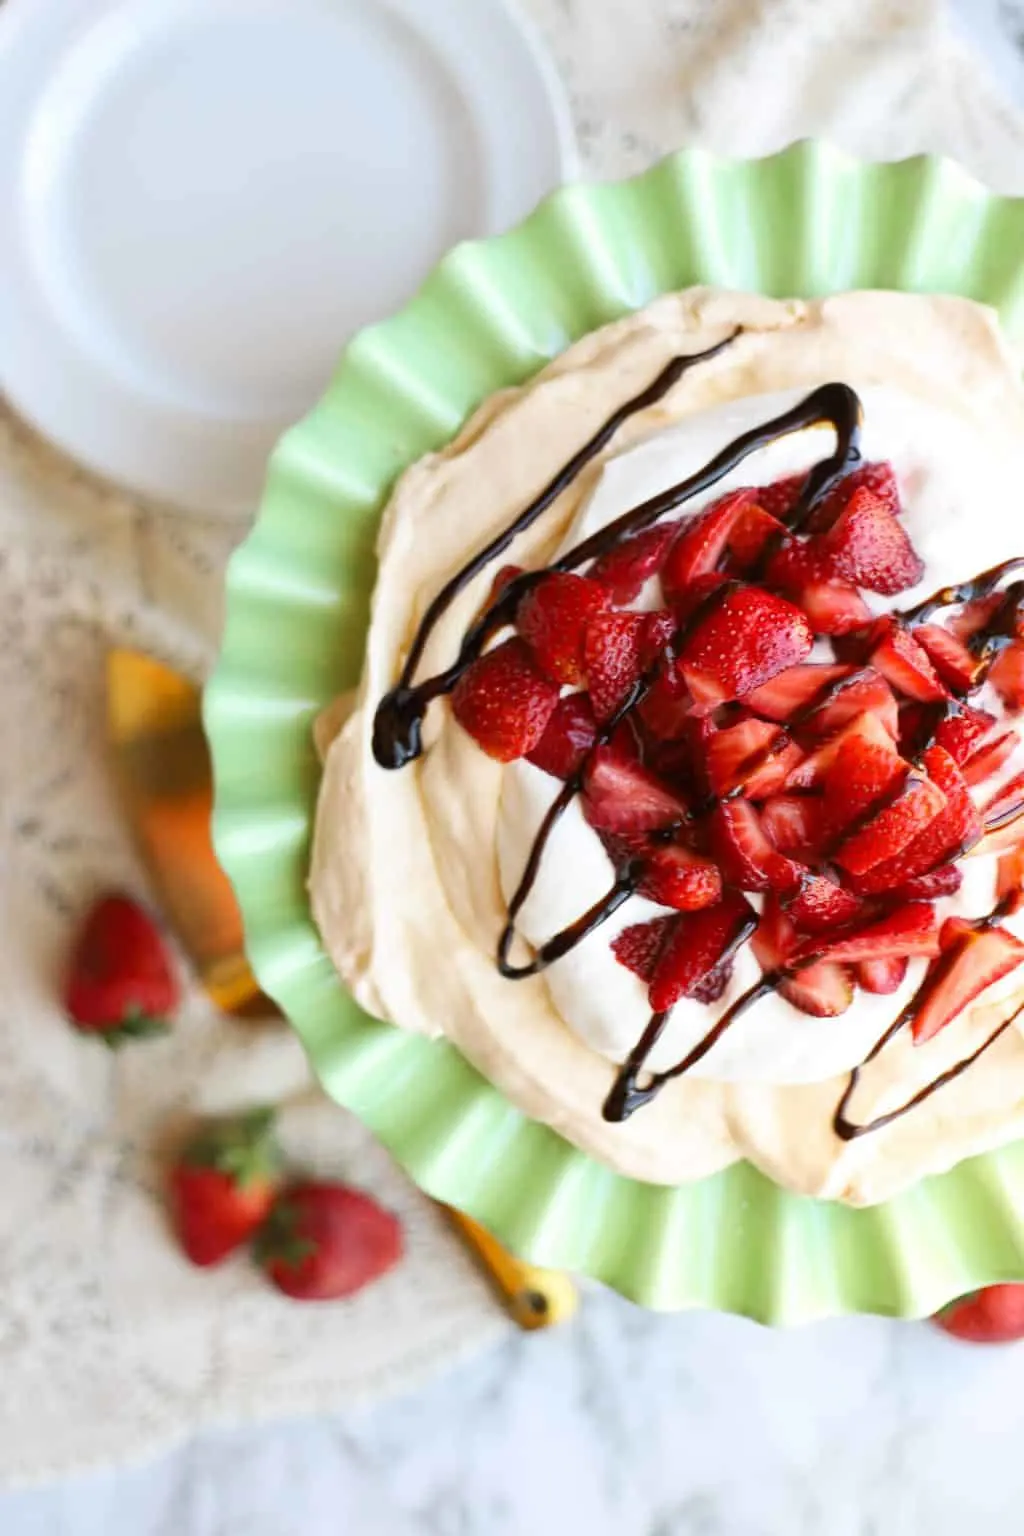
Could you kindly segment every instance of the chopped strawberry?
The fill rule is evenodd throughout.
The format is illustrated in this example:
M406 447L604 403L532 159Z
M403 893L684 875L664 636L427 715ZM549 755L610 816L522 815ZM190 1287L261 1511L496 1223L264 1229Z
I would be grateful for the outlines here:
M920 1044L933 1037L985 990L1017 968L1024 960L1024 943L998 925L974 929L959 919L947 919L939 936L944 952L930 972L926 982L924 1000L914 1016L912 1027L915 1043Z
M810 581L789 595L805 613L814 634L840 637L858 631L871 623L873 615L855 587L845 582L826 580Z
M628 926L612 940L611 948L616 960L646 983L650 983L660 949L670 928L676 920L670 916Z
M895 856L926 829L943 811L946 801L943 791L929 779L910 774L893 800L886 804L861 828L848 837L835 851L834 860L853 875L860 875Z
M780 479L767 486L756 488L754 495L758 506L777 520L784 523L795 508L802 492L807 478L806 474L797 474Z
M798 947L792 958L793 964L811 956L824 955L830 962L847 963L915 957L934 958L939 952L939 931L936 925L934 909L928 902L909 903L880 918L852 930L807 939Z
M560 779L567 780L577 772L596 738L597 727L589 697L586 693L574 693L561 698L556 705L540 740L527 757L534 765Z
M842 477L816 507L811 523L815 530L827 530L834 525L843 511L858 492L867 491L880 503L885 511L895 518L901 511L899 494L894 469L889 461L874 461L862 464Z
M784 591L794 597L808 585L829 580L832 574L822 559L820 545L815 541L789 534L773 551L767 563L764 577L767 583Z
M717 796L726 796L742 786L749 799L761 798L780 789L787 775L803 755L784 730L765 721L749 717L734 725L714 732L707 745L706 766L711 788Z
M558 701L558 687L538 669L525 642L517 637L508 639L483 655L468 668L456 685L451 698L452 709L456 719L488 755L504 763L523 756L538 745Z
M589 570L588 575L605 589L613 605L624 607L635 600L648 580L658 574L670 547L679 532L679 521L655 525L627 537L598 559Z
M874 808L890 800L908 773L908 766L899 755L886 733L886 744L877 742L859 734L852 734L839 741L837 752L825 775L823 802L824 825L827 841L834 843L838 834L868 816Z
M849 1007L853 997L853 986L850 972L845 966L823 961L786 976L779 983L779 993L801 1011L819 1017L833 1017L842 1013ZM793 923L774 897L769 897L765 902L757 929L752 939L752 947L764 973L783 971L799 941Z
M856 716L834 736L814 752L808 755L789 775L786 789L806 789L815 788L823 784L845 742L853 738L860 738L888 753L893 753L892 739L881 720L871 713L861 713Z
M584 659L588 685L595 716L599 722L607 721L625 703L643 671L643 644L646 634L646 616L638 613L605 612L597 616L588 627L584 644Z
M982 664L951 631L937 624L921 624L914 628L914 638L925 651L941 681L950 689L959 694L967 693L973 688Z
M737 698L764 683L789 666L802 660L812 647L812 637L803 614L787 601L755 587L732 588L694 630L683 637L681 649L681 668L699 704L706 702L707 690L695 685L694 678L707 679L721 694L720 702Z
M591 754L584 776L583 812L589 824L596 829L616 833L645 832L677 824L686 819L688 807L671 789L638 763L626 760L607 747L599 747Z
M905 980L909 964L909 958L889 957L891 958L864 960L854 966L858 984L867 992L879 995L889 995L898 990Z
M859 898L825 875L809 874L803 877L797 895L787 905L788 916L798 928L807 933L819 933L852 922L861 914L864 904Z
M719 803L713 810L709 819L711 846L724 878L728 884L750 891L791 891L799 884L802 867L776 850L765 835L756 808L748 801L736 799Z
M857 715L866 712L879 719L892 739L896 741L899 731L899 719L896 701L889 684L869 666L853 672L806 721L806 728L816 736L829 735L839 730Z
M744 698L744 705L756 713L774 721L785 722L809 709L843 678L854 675L854 669L848 666L817 663L802 663L786 668L766 683L747 693Z
M718 570L696 578L680 593L674 595L672 601L673 608L681 625L686 626L698 615L699 610L706 606L712 607L711 599L724 588L733 584L733 578Z
M877 639L871 655L871 663L890 683L898 694L925 702L947 698L947 691L940 680L927 654L911 635L895 619L887 618L879 626L880 643Z
M917 584L923 576L925 566L915 551L903 526L869 488L863 486L853 492L822 541L822 553L827 556L831 575L883 595L893 595Z
M935 744L945 749L959 766L964 766L980 748L981 744L996 723L995 716L987 711L966 705L962 705L947 718L941 720L935 730Z
M962 769L965 781L972 786L983 782L1005 764L1016 750L1021 740L1015 731L1009 730L982 745L969 756Z
M988 671L988 679L996 690L1007 707L1014 710L1024 708L1024 642L1015 641L1008 646L998 655Z
M939 1328L961 1341L984 1344L995 1344L1011 1342L1024 1337L1024 1284L1005 1283L989 1286L959 1298L934 1316L932 1320Z
M573 573L554 571L545 577L522 598L516 611L516 626L521 637L531 648L537 667L556 683L576 686L585 683L584 646L590 622L607 608L608 596L598 583Z
M682 593L697 578L715 571L724 553L731 533L742 511L754 498L749 488L728 494L680 524L678 535L662 565L661 578L665 598L670 601Z
M958 857L981 836L981 822L960 771L944 748L934 746L924 753L923 764L930 778L945 796L945 807L927 828L891 857L854 879L854 888L861 894L872 894L896 889L917 876L926 874Z
M644 724L660 740L673 740L682 735L692 717L693 700L684 678L673 663L667 661L659 669L657 674L638 706L638 713Z
M1003 602L1004 594L1000 591L995 591L984 597L966 602L950 615L947 621L948 628L961 640L966 642L982 629L986 627Z
M997 868L997 899L1001 901L1008 896L1020 896L1024 889L1024 843L1000 855Z
M921 900L928 901L954 894L960 889L962 882L962 871L953 864L942 865L928 873L911 878L902 885L886 892L886 899L901 903Z
M641 640L641 660L645 669L650 667L673 639L678 629L678 619L675 613L666 608L644 613Z
M774 847L780 852L806 863L818 857L823 835L823 807L820 798L803 795L782 794L769 797L760 808L762 827Z
M747 901L736 892L727 892L717 905L679 917L669 932L658 956L649 990L650 1005L655 1012L662 1012L672 1007L680 998L706 996L706 983L713 972L721 976L723 966L756 925L756 915Z
M1019 773L1000 786L981 806L980 813L984 825L988 829L1016 820L1018 813L1024 813L1024 773Z
M693 911L716 903L722 896L722 878L717 866L710 860L679 844L671 844L653 848L645 860L643 878L639 887L639 894L660 904L682 911Z
M728 539L730 569L741 574L753 570L773 539L782 540L785 536L785 525L754 501L743 507Z
M505 589L511 582L524 573L524 568L514 564L505 564L499 568L492 581L487 606L493 605L502 595Z

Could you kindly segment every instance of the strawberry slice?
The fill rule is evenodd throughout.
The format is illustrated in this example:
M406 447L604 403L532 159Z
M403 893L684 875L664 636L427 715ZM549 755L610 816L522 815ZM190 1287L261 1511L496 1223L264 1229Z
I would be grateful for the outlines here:
M986 742L969 756L962 769L965 781L970 785L979 784L996 772L1006 763L1016 750L1020 742L1020 738L1015 731L1009 730Z
M1005 705L1012 710L1024 708L1024 642L1014 642L1005 648L996 658L989 670L988 679L999 694Z
M635 600L648 580L658 574L672 544L679 532L679 521L672 521L645 529L624 539L596 561L588 572L589 577L603 587L614 605L624 607Z
M815 541L790 534L772 553L766 568L765 579L771 586L780 588L794 598L806 585L829 580L831 573L822 559L820 545Z
M915 1043L921 1044L933 1037L985 990L1017 968L1024 960L1024 943L1000 926L973 928L960 919L946 920L940 935L943 954L926 979L924 998L913 1019L912 1030Z
M786 909L792 922L804 932L816 934L852 922L862 913L864 904L857 896L847 891L833 880L823 875L809 874L804 876L797 894Z
M998 788L980 808L981 819L986 828L999 829L999 824L1007 824L1016 821L1018 812L1024 815L1024 773L1019 773Z
M597 726L588 694L574 693L560 699L553 710L543 735L535 748L527 754L528 760L537 767L562 780L568 780L578 771L587 753L593 745L597 735Z
M730 570L742 574L754 569L773 540L783 540L786 535L785 525L758 503L754 502L743 507L729 535L728 542Z
M597 830L621 834L651 831L683 822L687 816L687 806L668 786L636 762L628 760L608 747L599 747L591 754L584 776L583 810L588 823Z
M691 911L712 905L720 900L722 893L722 879L718 867L710 860L679 844L654 847L645 858L644 873L639 889L639 894L660 904L682 911Z
M887 736L884 744L855 733L839 741L835 756L825 775L823 802L823 811L826 839L831 842L848 828L864 818L876 807L890 800L910 771Z
M790 603L757 587L740 587L730 590L682 641L681 668L700 708L707 703L708 691L704 680L708 680L720 693L719 702L740 697L806 656L813 642L805 617Z
M878 626L875 648L871 655L871 663L889 682L898 694L924 702L945 699L948 695L927 654L912 636L893 618L885 618Z
M745 706L770 720L787 723L796 715L807 710L826 694L841 679L855 675L855 669L849 666L814 663L802 663L786 668L766 683L747 693L744 699Z
M850 971L844 965L823 961L781 978L778 990L783 997L803 1012L819 1017L834 1017L844 1012L853 1000L853 985ZM752 939L752 948L764 972L769 973L783 970L799 942L794 925L774 897L769 897L765 903L757 929Z
M823 804L819 798L801 795L782 794L769 797L760 808L761 823L764 831L772 844L778 851L804 863L818 859L824 831Z
M917 584L923 576L925 566L914 549L903 526L866 485L854 490L822 541L822 553L827 561L830 575L883 595L893 595Z
M736 892L727 892L717 905L679 917L669 931L657 959L649 989L649 1003L655 1012L667 1011L683 996L708 1001L721 994L727 980L727 965L732 956L756 926L756 914L747 901Z
M936 925L934 909L928 902L909 903L881 918L851 931L807 939L795 950L790 963L799 964L803 959L822 955L831 962L848 963L916 957L934 958L940 951L939 931Z
M1019 896L1024 888L1024 843L1000 855L997 870L997 898L1001 901L1008 896Z
M753 501L754 493L747 488L726 495L682 523L677 537L664 560L661 573L663 591L668 602L682 594L694 580L715 571L724 553L731 533L743 509Z
M981 837L981 822L960 770L943 748L935 746L925 752L922 761L930 779L945 795L945 807L929 826L893 856L870 868L853 881L854 888L861 894L872 894L902 887L909 881L959 857Z
M671 741L683 735L692 718L693 700L684 677L672 662L667 661L659 669L657 674L638 706L638 714L649 731L660 740Z
M755 494L757 505L774 518L784 523L795 509L806 481L806 474L797 474L780 479L767 486L757 488Z
M847 583L833 580L815 580L806 583L790 595L806 615L814 634L839 637L858 631L871 623L873 615L855 587Z
M790 892L798 885L803 872L801 866L777 851L769 841L762 827L756 808L748 801L737 799L722 802L715 807L709 819L711 846L725 880L729 884L745 890Z
M945 796L940 788L929 779L910 774L894 798L873 816L866 825L846 839L834 853L835 861L852 874L859 875L890 859L920 834L939 816L946 804Z
M816 736L830 735L839 730L859 714L867 712L879 719L892 739L896 740L899 733L899 716L896 700L888 683L869 666L853 672L819 708L813 711L806 721L806 728Z
M531 647L537 667L556 683L576 686L585 682L584 645L590 622L607 607L607 595L601 586L585 577L571 573L555 571L545 577L522 598L516 611L516 626L521 637Z
M905 980L909 964L909 958L890 957L886 959L863 960L854 967L858 984L867 992L879 995L889 995L898 990Z
M868 491L892 517L897 517L902 510L894 469L889 461L873 461L862 464L841 478L815 510L811 526L816 531L827 530L833 526L852 498L862 490Z
M454 688L451 698L451 706L455 718L489 756L503 762L511 761L533 750L541 740L558 700L558 687L538 669L528 648L520 637L508 639L484 654L467 669Z
M959 890L962 884L962 871L954 864L945 864L926 874L916 876L890 891L885 892L887 899L897 902L928 901L954 894Z
M834 736L814 752L808 755L788 776L786 789L805 789L816 788L824 783L844 743L853 738L860 738L891 755L894 751L892 739L881 720L873 714L861 713L856 716Z
M941 681L950 689L959 694L968 693L974 686L982 665L981 661L968 650L965 644L947 629L939 625L926 623L914 627L914 638L925 651Z
M584 642L583 658L591 701L596 719L601 723L612 717L626 701L641 675L644 665L644 644L647 632L646 615L638 613L603 612L588 625Z
M492 606L502 595L505 589L511 582L524 573L524 568L514 564L505 564L499 568L492 581L487 606Z
M966 642L982 629L986 627L1004 601L1004 592L996 591L984 597L966 602L947 619L947 627L960 639Z
M673 917L662 917L627 927L613 939L610 947L616 959L646 983L650 982L660 950L670 929L675 921Z
M748 798L762 798L780 789L788 774L802 758L802 753L785 731L770 723L750 717L732 726L714 732L706 747L706 769L713 793L723 797L742 787Z
M641 635L641 660L645 670L651 666L674 638L679 625L677 615L669 609L659 609L643 614L643 627Z
M935 744L945 749L959 766L964 766L981 747L982 742L996 724L996 717L987 711L963 704L956 713L940 721L935 731Z

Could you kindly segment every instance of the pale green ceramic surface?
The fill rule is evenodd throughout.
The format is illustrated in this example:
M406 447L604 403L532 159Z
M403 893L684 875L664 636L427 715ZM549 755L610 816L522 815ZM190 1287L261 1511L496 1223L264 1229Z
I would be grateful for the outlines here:
M328 1093L363 1117L428 1193L467 1209L530 1259L594 1275L646 1305L660 1308L715 1307L782 1324L851 1310L918 1315L981 1283L1024 1277L1024 1143L965 1163L881 1207L859 1211L788 1195L746 1164L689 1188L664 1189L618 1177L512 1107L454 1051L368 1019L346 995L319 943L304 887L318 774L309 728L317 709L359 674L378 516L398 471L451 437L470 410L494 389L525 379L579 335L670 290L701 282L803 297L865 286L962 293L996 305L1010 333L1024 334L1024 200L993 197L951 163L922 158L885 166L864 165L824 144L802 144L760 162L734 162L695 152L679 154L632 181L562 190L508 235L455 248L401 314L360 334L347 351L322 402L277 446L257 526L230 563L225 647L205 702L217 782L216 844L243 906L250 956L263 986L288 1012Z

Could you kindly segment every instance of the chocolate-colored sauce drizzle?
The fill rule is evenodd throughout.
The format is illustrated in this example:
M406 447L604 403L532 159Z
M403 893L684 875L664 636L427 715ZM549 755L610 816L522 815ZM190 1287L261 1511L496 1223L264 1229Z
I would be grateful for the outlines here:
M635 507L564 554L549 567L516 576L468 629L449 668L417 684L412 681L434 627L464 587L540 517L598 454L630 416L658 402L688 369L719 354L740 331L701 353L674 358L644 390L616 410L517 517L446 584L430 604L416 632L397 685L379 702L374 718L372 751L381 768L399 769L422 754L422 722L431 701L452 690L495 633L512 622L521 598L552 571L571 571L599 557L717 483L754 452L787 435L821 423L834 427L836 449L810 471L783 530L768 541L747 580L756 581L787 534L804 530L822 497L859 462L860 402L851 387L835 382L818 388L791 409L735 439L699 471ZM645 696L658 664L644 674L600 733L575 774L563 784L538 829L497 947L499 973L512 980L536 975L590 935L635 893L643 878L643 861L632 857L618 869L611 889L581 916L538 948L530 961L519 965L510 960L517 919L537 877L548 842L562 815L582 787L591 758ZM679 1064L639 1080L668 1019L669 1010L654 1013L636 1045L619 1070L602 1110L605 1120L620 1122L651 1101L668 1081L683 1075L707 1055L739 1017L819 956L812 956L795 968L769 971L737 998ZM891 1112L859 1125L846 1116L862 1071L915 1015L942 974L942 964L932 967L915 994L852 1074L834 1115L835 1135L848 1141L888 1125L964 1073L1024 1011L1024 1003L969 1056L949 1069ZM1024 602L1024 580L1009 585L998 608L968 644L981 663L969 693L979 687L996 656L1017 634L1018 613ZM908 627L926 621L937 609L990 596L1004 577L1024 566L1022 557L999 564L960 584L941 589L911 608L891 615ZM926 716L911 756L916 763L932 743L942 722L958 712L963 697L940 701ZM731 581L708 595L668 644L674 648L739 584ZM827 683L790 721L799 726L856 680L857 674ZM756 914L740 921L718 965L727 966L757 927ZM984 830L995 831L1024 812L1024 802L997 817ZM1009 909L1007 897L975 927L991 925ZM669 840L679 828L669 827L663 833ZM865 818L878 814L872 805Z

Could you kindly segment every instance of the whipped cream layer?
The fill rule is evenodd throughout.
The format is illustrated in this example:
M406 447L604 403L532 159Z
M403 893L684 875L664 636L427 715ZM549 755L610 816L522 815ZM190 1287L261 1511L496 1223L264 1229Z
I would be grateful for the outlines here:
M662 300L575 343L525 386L490 397L443 452L425 457L403 475L385 511L364 672L350 715L329 727L311 870L313 912L332 961L363 1008L408 1030L447 1037L516 1105L621 1173L663 1184L699 1179L744 1156L789 1189L860 1204L877 1201L966 1156L1024 1135L1024 1037L1012 1028L962 1077L884 1130L845 1144L831 1124L846 1074L898 1010L899 998L865 999L838 1019L810 1019L781 1002L752 1008L723 1050L700 1065L717 1075L676 1079L626 1123L608 1124L600 1114L616 1069L649 1017L642 986L610 955L611 924L545 975L505 981L494 963L508 898L555 782L524 764L501 765L485 756L439 699L426 716L423 756L401 772L385 771L372 758L374 707L395 682L423 612L445 582L516 517L612 412L647 386L673 356L701 352L744 328L726 349L686 374L659 403L637 415L502 558L535 569L608 517L701 463L726 439L823 382L850 382L865 401L865 453L897 464L911 538L927 566L922 591L1024 551L1024 529L1014 532L1024 459L1024 397L1018 367L990 310L953 297L860 293L809 303L695 289ZM1000 1010L988 996L921 1048L904 1031L863 1074L853 1112L863 1122L896 1107L983 1042ZM605 851L574 808L547 859L524 930L542 940L609 884ZM424 678L447 667L490 589L493 567L468 582L433 631L417 675ZM772 446L712 493L805 468L832 445L810 431ZM716 1007L694 1012L678 1006L656 1064L670 1064L714 1021ZM968 860L958 906L979 913L990 903L992 869ZM659 911L636 899L620 923Z
M861 445L865 460L890 460L896 469L908 533L926 568L920 585L890 598L864 594L874 613L908 606L937 589L1021 553L1024 535L1006 495L1024 469L1021 453L955 413L893 387L865 385L850 377L864 410ZM928 965L913 961L897 993L882 997L857 989L850 1009L830 1021L808 1016L774 993L739 1018L691 1072L693 1076L784 1084L817 1081L856 1065L915 991ZM797 404L807 391L797 390L745 398L695 415L609 460L562 544L567 550L647 499L696 472L734 439ZM670 911L634 895L612 918L543 974L555 1010L589 1047L616 1062L624 1061L650 1018L646 984L616 961L610 942L624 928ZM519 933L537 947L598 901L615 879L613 865L576 801L554 831L539 873L517 922ZM543 817L561 785L523 759L505 768L498 826L499 869L506 902L513 895ZM834 432L822 425L800 431L760 449L712 489L686 502L685 515L740 487L764 485L813 467L834 449ZM716 1017L760 978L760 967L749 945L739 952L728 989L712 1007L685 998L676 1004L647 1064L654 1071L669 1069L704 1037ZM949 915L982 916L996 903L996 857L966 860L964 884L955 896L936 903L939 920ZM661 586L653 580L635 606L659 607ZM1012 975L988 994L988 1001L1020 989L1020 978ZM1003 778L1021 770L1020 751L1005 766ZM1004 924L1024 937L1024 914ZM977 508L966 537L964 508ZM994 785L985 783L978 798L990 797Z

